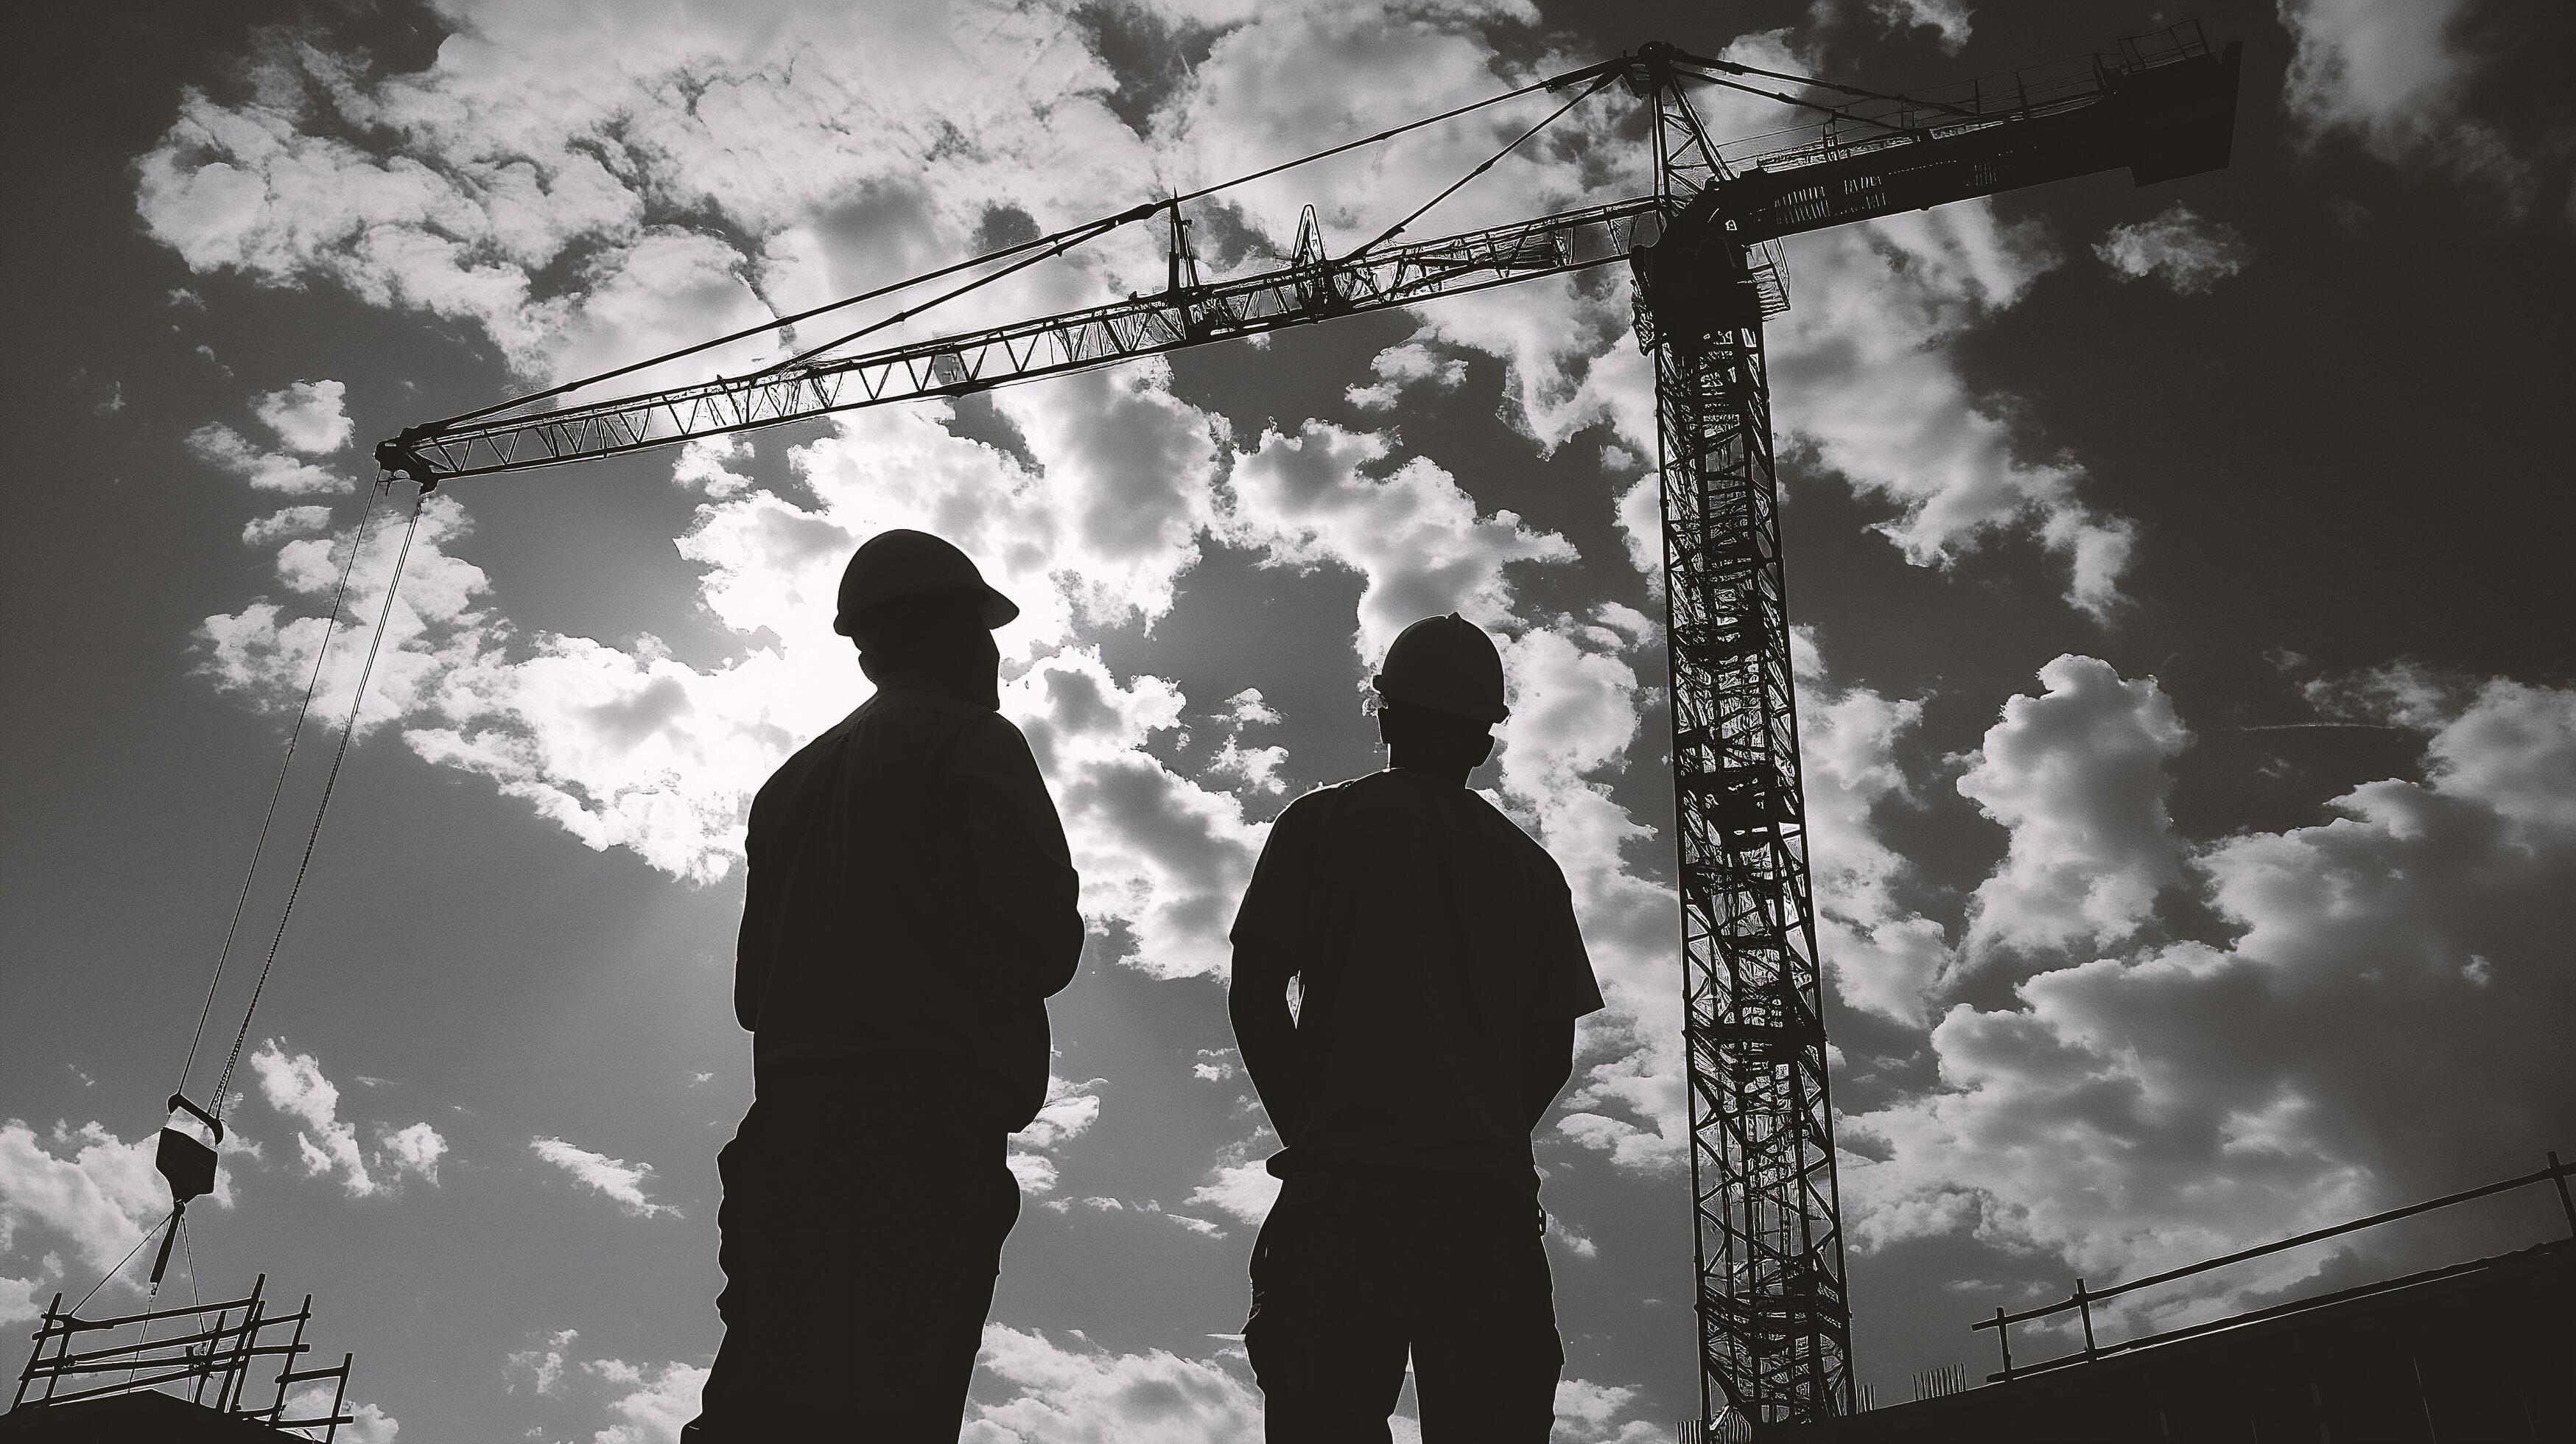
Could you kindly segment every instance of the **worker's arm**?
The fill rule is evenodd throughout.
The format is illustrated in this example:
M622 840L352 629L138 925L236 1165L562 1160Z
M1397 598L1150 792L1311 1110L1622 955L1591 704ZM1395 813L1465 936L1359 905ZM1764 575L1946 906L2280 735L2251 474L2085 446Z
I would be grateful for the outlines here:
M738 934L734 1002L738 1023L745 1031L757 1031L775 953L773 939L777 861L765 858L766 789L755 798L746 837L746 893L743 917Z
M978 916L970 922L985 932L1003 983L1017 991L1045 998L1069 983L1080 957L1085 931L1078 904L1079 883L1060 820L1028 744L1015 727L996 715L977 719L959 739L954 762L954 799L966 843Z
M1237 939L1227 1005L1242 1061L1282 1142L1293 1144L1311 1116L1311 1106L1299 1052L1296 1026L1286 994L1295 966L1283 953L1259 939Z
M1537 953L1538 976L1543 980L1521 1031L1520 1099L1529 1128L1535 1131L1572 1075L1577 1019L1605 1006L1582 940L1569 889L1551 863L1546 879L1531 889L1534 896L1546 898L1528 933Z
M1313 959L1318 908L1313 872L1325 847L1319 793L1294 803L1273 823L1232 927L1233 959L1229 990L1229 1013L1245 1068L1282 1142L1292 1147L1314 1117L1313 1086L1288 998L1289 985Z
M1525 1032L1522 1048L1521 1097L1527 1126L1534 1133L1572 1074L1576 1021L1572 1017L1536 1019Z

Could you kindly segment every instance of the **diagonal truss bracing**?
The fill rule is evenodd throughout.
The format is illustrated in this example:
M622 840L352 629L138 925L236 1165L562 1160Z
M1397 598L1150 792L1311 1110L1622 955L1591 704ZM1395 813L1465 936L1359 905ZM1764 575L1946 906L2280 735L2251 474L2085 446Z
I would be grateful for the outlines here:
M1851 1411L1849 1321L1764 353L1760 321L1786 304L1774 265L1723 234L1705 243L1683 231L1695 202L1728 179L1678 84L1655 84L1659 196L1672 228L1640 255L1639 336L1656 365L1677 828L1703 1418L1732 1411L1756 1422L1808 1421Z
M1655 205L1642 198L1364 254L1353 260L1312 259L1280 269L1021 323L593 405L409 431L378 450L386 468L427 481L526 469L763 427L845 410L925 397L956 395L1340 316L1393 307L1626 259L1632 223Z

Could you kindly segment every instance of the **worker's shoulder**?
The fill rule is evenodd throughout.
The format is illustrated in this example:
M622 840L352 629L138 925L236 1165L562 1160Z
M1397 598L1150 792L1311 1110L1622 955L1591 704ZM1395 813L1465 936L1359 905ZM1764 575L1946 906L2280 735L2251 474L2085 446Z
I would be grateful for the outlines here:
M840 721L799 748L775 768L760 790L759 795L769 795L791 789L848 744L848 740L858 726L865 708L861 707L844 716Z
M1552 854L1517 821L1480 791L1465 788L1462 795L1468 805L1464 810L1493 847L1518 861L1539 877L1552 880L1559 886L1564 886L1562 870Z
M1440 816L1463 821L1472 836L1551 875L1560 870L1541 844L1481 792L1439 784L1390 768L1314 789L1289 805L1306 824L1376 828L1395 815Z
M1017 727L994 710L925 691L883 689L788 758L765 783L762 793L790 791L809 777L844 766L929 765L941 757L970 761L1002 760L1013 763L1029 755L1029 745Z
M1291 800L1274 819L1273 828L1287 827L1292 829L1328 823L1332 818L1346 810L1347 791L1353 784L1347 781L1319 785Z

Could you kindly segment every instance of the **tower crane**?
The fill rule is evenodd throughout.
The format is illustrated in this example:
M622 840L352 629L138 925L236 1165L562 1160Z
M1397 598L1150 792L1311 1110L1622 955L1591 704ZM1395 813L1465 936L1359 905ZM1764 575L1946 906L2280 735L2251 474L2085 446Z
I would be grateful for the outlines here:
M1789 304L1777 241L1792 235L2096 172L2126 169L2139 186L2225 166L2230 153L2240 46L2214 47L2190 22L2073 61L1936 91L1889 95L1691 54L1662 43L1542 83L1553 90L1622 84L1651 111L1652 193L1432 240L1392 244L1402 225L1342 257L1328 255L1309 209L1288 264L1231 279L1201 280L1181 204L1206 191L1149 203L985 258L1022 257L947 294L954 296L1118 227L1164 214L1170 223L1170 284L1158 295L859 352L848 344L917 313L908 311L750 374L597 402L564 402L575 387L643 370L650 362L405 431L376 448L382 468L419 486L556 465L918 398L963 396L996 386L1625 261L1634 269L1635 337L1654 362L1659 438L1702 1418L1798 1423L1852 1412L1850 1326L1762 324ZM1752 154L1731 154L1706 132L1688 92L1705 84L1747 89L1821 112L1821 122ZM676 357L811 318L818 310L671 353Z

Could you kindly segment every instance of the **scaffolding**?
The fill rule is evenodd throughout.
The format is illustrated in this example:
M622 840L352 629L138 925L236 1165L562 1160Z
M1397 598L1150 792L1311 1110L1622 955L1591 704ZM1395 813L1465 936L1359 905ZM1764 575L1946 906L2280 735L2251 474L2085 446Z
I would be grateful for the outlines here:
M324 1442L334 1439L339 1425L355 1422L345 1408L353 1355L345 1353L337 1366L298 1370L296 1361L313 1350L303 1337L313 1314L309 1293L295 1312L269 1314L263 1273L245 1298L92 1320L64 1310L60 1292L43 1312L31 1355L21 1373L10 1412L56 1408L115 1395L176 1390L168 1386L187 1385L186 1401L217 1414L281 1431L321 1428ZM309 1417L288 1417L291 1390L326 1380L334 1384L329 1410ZM247 1402L256 1363L267 1358L280 1361L272 1399L263 1405ZM137 1331L134 1341L79 1348L83 1336L113 1335L130 1327ZM151 1337L154 1325L171 1320L185 1320L194 1331L157 1339ZM283 1343L269 1340L270 1333L291 1329ZM95 1383L120 1372L124 1378Z

